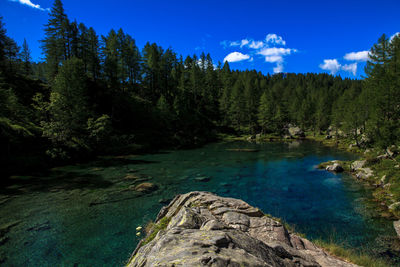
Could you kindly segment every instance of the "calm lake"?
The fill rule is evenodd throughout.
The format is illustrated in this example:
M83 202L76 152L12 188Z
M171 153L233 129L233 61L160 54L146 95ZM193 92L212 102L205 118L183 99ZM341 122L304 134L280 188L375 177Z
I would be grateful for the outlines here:
M219 143L192 150L166 151L156 154L103 158L87 164L68 166L52 169L47 174L27 177L13 177L12 182L0 191L0 266L122 266L128 259L141 237L137 237L135 228L155 219L164 202L178 194L196 190L209 191L225 196L239 198L274 216L283 218L286 222L295 225L295 230L306 234L308 238L334 239L344 245L375 254L385 254L388 245L385 240L393 239L395 232L391 222L380 218L376 211L379 207L371 200L369 190L347 175L341 174L336 175L314 167L321 162L334 159L357 159L354 155L323 146L314 142L306 142L254 144L243 142ZM160 189L150 194L140 193L128 188L145 181L157 184ZM258 148L260 152L242 152L228 151L234 148Z

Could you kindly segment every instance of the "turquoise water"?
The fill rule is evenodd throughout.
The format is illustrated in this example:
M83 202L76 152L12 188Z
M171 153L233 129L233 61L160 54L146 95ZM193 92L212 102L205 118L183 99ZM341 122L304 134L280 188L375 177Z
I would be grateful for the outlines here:
M287 222L294 225L297 231L304 233L310 238L333 239L345 245L377 255L392 255L388 248L395 235L391 222L380 218L377 213L378 206L370 200L370 192L352 178L341 174L337 175L314 168L321 162L334 159L356 159L353 155L322 146L313 142L256 144L236 142L213 144L195 150L166 151L156 154L104 158L87 164L61 167L50 170L47 174L28 177L14 177L8 186L0 190L0 266L122 266L127 260L141 237L137 237L135 228L153 220L165 201L177 194L197 190L211 191L223 196L240 198L274 216L283 218ZM147 194L137 192L128 188L144 181L152 182L160 186L157 191ZM233 148L256 148L260 152L236 152L226 150ZM140 181L124 178L128 175L139 177Z

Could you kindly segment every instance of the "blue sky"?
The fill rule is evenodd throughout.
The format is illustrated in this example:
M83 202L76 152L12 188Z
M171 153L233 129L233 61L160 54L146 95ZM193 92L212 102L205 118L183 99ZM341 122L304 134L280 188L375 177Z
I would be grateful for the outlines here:
M99 35L105 35L112 28L121 28L135 38L138 46L142 47L147 41L155 42L165 48L172 47L177 53L185 55L199 54L203 51L209 52L215 62L229 60L232 69L255 69L264 73L285 72L305 73L310 72L325 72L352 78L362 77L368 50L383 33L391 36L400 31L400 0L354 1L350 0L302 1L265 1L172 0L165 1L135 0L128 1L118 0L109 1L101 0L63 0L64 7L69 18L93 27ZM53 5L53 0L0 0L0 13L3 17L9 35L21 45L26 37L34 59L42 58L39 41L43 36L43 26L48 20L47 9Z

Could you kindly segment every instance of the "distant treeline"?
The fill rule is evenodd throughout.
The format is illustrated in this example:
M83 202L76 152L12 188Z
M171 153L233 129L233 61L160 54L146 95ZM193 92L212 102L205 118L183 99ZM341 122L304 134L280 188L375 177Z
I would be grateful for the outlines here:
M12 162L26 162L28 158L46 158L71 159L129 149L132 144L159 146L167 145L176 147L198 145L213 139L218 132L243 133L270 133L281 134L285 126L290 123L315 132L325 132L330 126L345 133L359 144L362 136L372 145L386 146L398 142L400 134L399 120L400 114L400 37L390 40L383 35L371 50L371 58L366 67L366 78L362 80L344 79L325 74L283 74L267 75L254 71L232 71L227 63L215 65L209 54L189 56L184 59L169 48L164 49L154 43L148 43L140 50L131 36L120 30L111 30L108 35L99 37L93 28L87 28L84 24L69 20L60 0L55 0L48 23L44 27L46 37L41 41L45 62L32 63L28 44L24 42L21 49L6 33L5 27L0 17L0 130L1 162L7 166L12 166Z

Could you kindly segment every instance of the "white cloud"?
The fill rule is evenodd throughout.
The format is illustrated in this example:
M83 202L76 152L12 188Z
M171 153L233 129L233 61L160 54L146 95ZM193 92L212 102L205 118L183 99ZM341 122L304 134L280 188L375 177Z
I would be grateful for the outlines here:
M279 36L276 34L268 34L266 37L266 42L269 43L270 43L278 45L286 45L286 43L281 36Z
M37 4L33 4L30 0L10 0L8 1L17 2L21 4L26 5L33 8L38 9L42 11L49 11L49 8L45 8L47 9L41 7L41 6Z
M354 52L348 53L344 56L344 60L345 59L349 61L368 61L369 59L369 51L362 51L358 52Z
M265 44L261 41L253 41L249 44L249 48L256 49L262 48L264 45Z
M342 65L338 63L337 59L325 59L323 64L320 64L320 67L321 69L330 71L330 73L334 75L335 74L340 70L341 66Z
M350 72L355 76L356 76L357 70L357 63L352 63L354 64L347 64L343 66L342 65L342 70L349 72Z
M390 43L396 36L400 36L400 32L397 32L390 37Z
M273 69L274 73L283 72L285 61L285 57L293 53L297 52L297 49L285 48L281 46L286 46L286 43L281 36L273 33L268 33L264 40L255 40L251 38L243 39L239 41L224 41L220 43L225 49L229 47L237 47L244 50L246 49L250 51L246 55L239 52L235 52L231 53L225 57L224 61L235 62L244 60L248 60L251 63L254 59L254 55L258 55L264 57L265 62L271 63L275 63L276 65Z
M265 47L267 47L269 43L273 46L278 45L286 45L286 41L284 41L282 37L277 35L277 34L272 33L268 34L264 40L245 39L240 40L242 41L226 41L226 40L219 43L225 48L229 46L233 47L238 46L241 48L245 47L255 49L259 49Z
M268 47L270 48L265 48L257 52L259 53L256 53L265 57L265 61L270 63L274 63L278 64L273 68L274 73L278 73L283 72L284 66L284 56L289 55L294 52L298 52L297 51L296 49L285 48L273 47Z
M274 73L282 73L283 71L283 66L282 62L280 62L276 65L277 66L273 68Z
M245 60L250 59L250 56L246 54L243 54L239 52L233 52L229 54L224 58L224 63L225 61L230 62L237 62Z
M281 62L283 61L283 57L282 56L278 56L274 55L272 56L266 56L265 59L266 62L274 63L277 62Z
M271 48L266 48L259 51L258 54L265 56L276 56L289 55L293 52L297 52L297 50L296 49L284 48L273 47Z
M326 70L330 72L330 74L335 75L338 71L342 70L343 71L350 72L355 76L356 76L357 70L357 62L350 64L342 65L336 60L338 59L325 59L323 64L319 64L321 65L319 67L324 70Z
M200 67L202 67L203 63L201 59L198 59L197 61L197 65ZM213 64L211 65L213 65L213 69L216 70L218 68L217 65ZM205 63L206 65L206 62Z
M249 40L245 39L241 40L240 48L241 47L242 49L242 47L247 45L248 43L249 45Z

